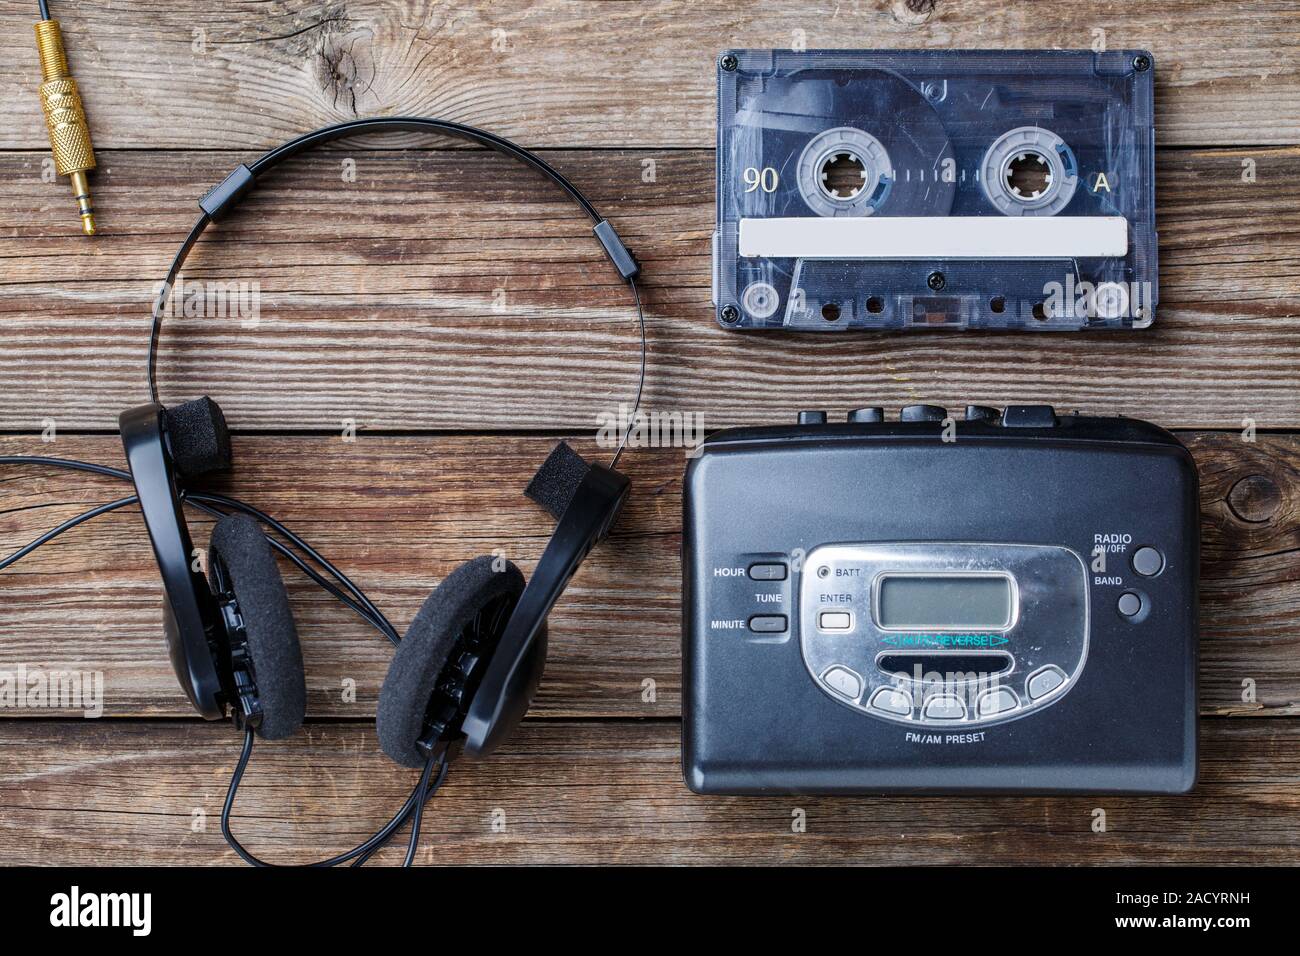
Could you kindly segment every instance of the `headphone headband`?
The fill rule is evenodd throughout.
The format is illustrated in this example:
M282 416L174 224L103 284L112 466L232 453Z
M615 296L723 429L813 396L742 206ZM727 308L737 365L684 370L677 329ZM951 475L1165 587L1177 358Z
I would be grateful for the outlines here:
M646 335L644 313L635 279L641 269L613 227L575 185L535 153L490 132L454 122L424 117L394 117L354 120L315 130L275 147L250 164L241 164L198 202L202 212L173 258L161 291L154 302L148 356L148 384L151 402L159 403L156 368L162 320L175 281L189 253L209 224L226 216L264 174L302 152L347 136L392 132L426 132L469 141L526 164L548 178L580 206L593 223L593 233L609 259L633 293L640 331L640 372L630 422L613 457L612 468L618 461L639 408L646 370Z

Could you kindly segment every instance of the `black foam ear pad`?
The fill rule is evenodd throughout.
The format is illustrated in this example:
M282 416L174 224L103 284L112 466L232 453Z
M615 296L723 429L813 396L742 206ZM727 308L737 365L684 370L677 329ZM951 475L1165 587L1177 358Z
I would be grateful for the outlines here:
M164 415L172 459L180 473L187 477L195 477L209 472L228 469L231 465L232 457L228 427L220 407L209 398L204 397L166 410Z
M229 585L243 620L262 717L257 733L266 740L289 737L301 727L305 715L306 697L304 671L300 647L285 587L270 546L256 521L244 514L231 514L218 520L211 536L210 561L220 561L229 579Z
M509 597L513 604L525 588L523 576L514 564L488 556L481 556L458 566L428 597L408 628L393 657L379 696L376 725L378 738L384 752L399 765L415 768L423 767L427 759L415 745L423 733L426 713L437 686L438 678L461 634L475 622L480 610L502 597Z
M558 521L573 498L580 483L592 467L565 442L559 442L534 476L525 490L526 496L547 510Z

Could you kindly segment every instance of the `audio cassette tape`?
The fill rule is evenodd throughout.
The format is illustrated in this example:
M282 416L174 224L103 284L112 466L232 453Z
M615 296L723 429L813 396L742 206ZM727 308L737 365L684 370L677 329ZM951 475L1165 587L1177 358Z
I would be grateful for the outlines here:
M720 55L714 298L719 323L728 328L813 330L933 328L1062 330L1143 328L1152 324L1157 298L1157 243L1154 198L1153 57L1145 51L808 51L740 50Z

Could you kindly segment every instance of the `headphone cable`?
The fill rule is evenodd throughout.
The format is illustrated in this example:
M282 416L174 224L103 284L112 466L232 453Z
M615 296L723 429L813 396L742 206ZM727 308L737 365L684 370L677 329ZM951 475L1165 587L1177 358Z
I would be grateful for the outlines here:
M360 866L390 841L409 819L414 823L403 866L411 866L418 846L420 825L424 804L434 796L445 780L449 765L445 751L430 755L419 782L404 804L387 823L361 844L333 857L304 865L310 868L324 868L333 867L352 860L354 866ZM230 819L237 793L254 747L255 735L252 729L247 728L241 753L231 778L221 816L221 831L228 844L246 864L257 867L272 867L277 866L260 859L246 849L234 835L230 825Z
M355 601L311 566L290 547L264 532L269 544L293 563L316 583L395 643L401 641L391 624L355 584L313 548L279 522L252 506L229 496L188 491L181 494L182 502L216 517L228 515L226 508L248 514L280 534L322 566L363 603ZM413 825L403 866L411 866L417 851L424 807L441 786L449 766L445 752L430 755L419 782L411 795L390 821L363 843L340 855L310 865L317 867L331 867L352 860L354 866L362 865L391 840L409 819ZM99 505L66 520L0 561L1 572L61 535L94 518L138 503L138 496L132 495ZM245 862L255 866L272 866L246 850L233 835L229 820L238 788L252 752L255 734L248 728L239 760L231 779L221 819L223 837ZM119 469L84 461L33 456L0 456L0 464L41 465L64 468L128 480L129 474Z
M247 514L286 539L288 546L266 533L269 543L317 584L360 616L394 645L400 642L400 636L389 620L351 579L300 537L268 514L236 498L214 493L182 491L182 501L214 517L224 517L231 510ZM94 517L136 503L137 499L132 496L91 509L67 521L0 561L1 571L61 534ZM40 456L0 456L0 464L31 465L65 468L130 481L127 471L89 462ZM339 584L331 583L295 552L295 548L316 563Z

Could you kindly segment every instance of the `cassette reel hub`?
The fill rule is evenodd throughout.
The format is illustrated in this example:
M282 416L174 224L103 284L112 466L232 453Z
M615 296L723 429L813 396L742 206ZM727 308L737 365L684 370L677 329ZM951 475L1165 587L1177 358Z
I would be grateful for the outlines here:
M1073 198L1078 184L1078 167L1072 151L1061 137L1046 128L1025 126L1007 131L991 145L984 157L980 172L980 180L988 200L1002 213L1009 216L1032 215L1055 215L1063 210ZM1016 172L1025 166L1042 168L1038 176L1042 188L1023 188L1016 185Z
M803 199L811 209L821 216L868 216L882 207L890 192L892 166L889 155L883 144L874 135L859 129L845 126L827 130L810 140L800 156L797 166L798 188Z

